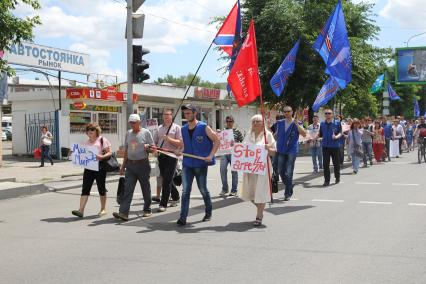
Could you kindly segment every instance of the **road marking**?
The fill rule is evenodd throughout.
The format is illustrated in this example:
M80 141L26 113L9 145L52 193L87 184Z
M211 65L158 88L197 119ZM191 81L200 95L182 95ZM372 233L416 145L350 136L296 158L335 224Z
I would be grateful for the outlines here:
M426 204L418 203L410 203L407 205L412 206L425 206L426 208Z
M418 186L421 184L413 184L399 183L392 183L392 186Z
M376 182L355 182L355 184L362 185L379 185L382 183Z
M335 200L319 199L312 199L313 202L328 202L341 203L345 201L343 200Z
M386 205L390 205L393 203L391 202L384 202L368 201L359 201L360 204L377 204Z

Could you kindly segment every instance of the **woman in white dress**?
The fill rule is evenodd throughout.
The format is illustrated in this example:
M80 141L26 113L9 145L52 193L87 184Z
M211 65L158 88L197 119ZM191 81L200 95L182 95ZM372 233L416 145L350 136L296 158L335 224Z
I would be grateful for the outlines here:
M266 203L271 200L270 191L270 185L268 175L261 175L246 173L244 173L242 190L239 196L245 201L251 201L257 206L257 212L256 219L254 223L256 227L262 225L263 213ZM251 130L247 133L243 143L248 144L264 145L266 150L268 150L268 157L275 155L276 150L275 141L272 133L266 130L266 138L268 143L265 143L264 126L263 118L259 113L251 118ZM272 174L272 164L269 160L270 172Z

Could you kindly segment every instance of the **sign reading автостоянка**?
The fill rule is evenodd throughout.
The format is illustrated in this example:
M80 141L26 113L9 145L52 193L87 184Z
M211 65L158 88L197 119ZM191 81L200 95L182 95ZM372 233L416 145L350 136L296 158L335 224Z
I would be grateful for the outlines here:
M13 44L5 53L4 59L8 61L8 63L27 66L31 66L41 68L81 74L89 74L89 55L66 50L33 44L33 43L24 42L21 44Z

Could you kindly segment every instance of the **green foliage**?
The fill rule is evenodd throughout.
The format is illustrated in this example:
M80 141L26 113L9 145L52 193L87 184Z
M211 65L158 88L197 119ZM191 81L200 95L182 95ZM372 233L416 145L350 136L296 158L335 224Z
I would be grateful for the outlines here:
M159 84L164 83L169 83L179 87L187 86L190 85L192 78L193 80L194 74L188 73L188 75L182 75L178 77L175 77L169 74L162 78L158 78L158 79L153 82ZM214 83L207 81L202 80L200 76L196 76L192 84L194 86L204 87L208 88L219 89L225 89L227 84L225 83Z
M254 18L257 38L259 69L264 97L264 101L271 104L282 103L288 104L296 108L302 108L312 105L319 91L326 80L325 65L321 57L311 48L322 28L331 14L337 2L336 0L245 0L243 6L243 26L246 31L252 17ZM369 89L377 77L384 69L391 53L390 49L381 49L373 46L368 42L377 37L379 29L374 23L372 11L373 5L368 3L355 4L350 1L342 1L351 48L353 60L353 81L345 90L339 92L335 100L329 103L330 106L335 102L343 106L343 114L353 116L376 115L380 107L376 98L368 93ZM289 79L283 95L279 98L274 95L269 85L270 80L285 57L294 45L298 38L302 38L296 62L296 68L294 73Z
M17 44L23 41L30 41L33 37L33 28L37 25L41 24L40 19L38 16L27 17L24 19L19 18L13 14L13 10L19 5L25 4L31 6L34 10L41 9L38 0L0 0L0 50L6 50L13 44ZM4 60L0 59L0 71L7 71L8 75L13 74L13 69L7 66Z

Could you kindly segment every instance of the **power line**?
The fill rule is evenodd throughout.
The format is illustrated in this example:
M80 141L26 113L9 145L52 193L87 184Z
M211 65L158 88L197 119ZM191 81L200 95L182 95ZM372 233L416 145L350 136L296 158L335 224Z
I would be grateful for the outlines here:
M206 10L211 12L215 14L216 15L220 15L221 13L217 11L213 10L212 9L208 7L193 0L187 0L205 9Z

